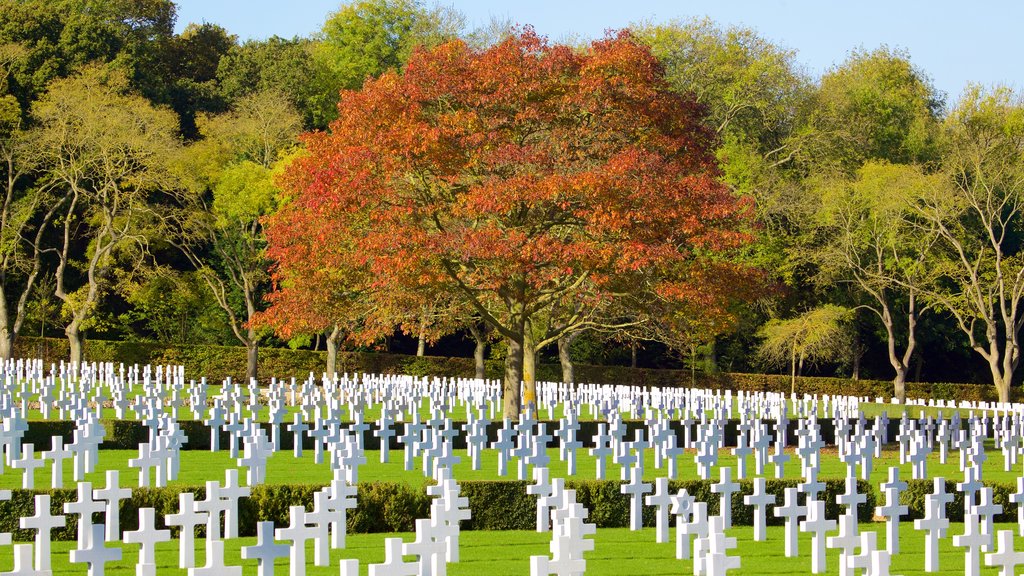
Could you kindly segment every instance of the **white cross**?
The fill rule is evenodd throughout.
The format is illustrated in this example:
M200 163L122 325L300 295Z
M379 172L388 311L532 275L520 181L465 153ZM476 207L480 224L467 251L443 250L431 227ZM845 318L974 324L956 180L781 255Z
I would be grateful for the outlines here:
M636 531L642 529L642 496L650 492L652 487L651 483L645 483L641 481L642 470L638 467L634 467L630 469L630 483L619 486L621 493L630 496L630 531Z
M207 540L206 547L206 563L203 567L197 568L193 567L188 569L188 576L242 576L242 566L227 566L224 562L224 552L225 542L222 540Z
M853 570L848 561L860 542L858 531L857 518L854 512L848 512L840 516L839 525L839 534L835 536L831 536L827 538L826 543L829 548L836 548L840 550L840 555L839 562L840 566L839 573L842 576L852 576Z
M953 536L953 546L965 548L965 576L978 576L980 571L981 550L993 540L991 532L985 533L980 530L979 519L978 515L971 513L964 517L964 534Z
M886 498L886 505L876 507L875 514L886 518L886 550L892 555L899 553L899 533L900 517L908 513L908 506L899 504L899 493L907 489L907 483L899 480L899 467L891 466L888 472L888 482L883 483L880 487Z
M195 511L207 513L207 532L206 537L208 541L213 540L220 540L222 536L221 525L221 514L226 512L228 504L224 499L220 497L220 489L218 481L207 481L205 499L195 503Z
M51 450L42 452L42 457L52 461L51 470L51 487L54 489L59 489L63 487L63 461L72 456L72 451L64 447L62 436L51 436Z
M826 570L826 548L825 533L834 530L837 524L836 520L829 520L825 518L825 503L818 500L810 500L807 505L808 512L807 519L800 522L800 531L812 533L812 573L819 574Z
M287 425L288 431L293 433L293 454L295 458L301 458L303 450L303 433L309 430L309 426L303 422L301 413L296 412L294 415L294 419L292 424Z
M257 544L250 546L241 547L241 558L247 560L257 560L258 564L257 571L257 576L274 576L274 562L276 558L288 556L291 547L283 544L275 544L274 539L274 523L270 521L262 521L257 523Z
M711 485L711 491L720 495L720 506L719 513L723 520L725 529L731 529L732 498L732 494L738 492L740 488L739 484L731 481L731 469L728 467L723 467L719 469L720 475L720 479L719 483Z
M944 514L944 506L940 504L940 499L934 494L926 494L925 514L924 518L915 520L914 525L916 530L926 531L925 546L925 571L933 572L938 570L938 543L942 533L949 527L949 521Z
M993 491L991 487L983 487L980 491L980 500L979 504L973 507L973 513L977 514L981 520L982 524L982 532L988 539L983 547L983 551L990 552L992 548L993 525L994 517L1003 512L1003 505L993 503Z
M181 492L179 496L179 513L165 515L164 521L166 526L181 526L178 536L179 542L179 568L194 568L194 542L195 526L209 523L209 513L196 511L193 492Z
M74 502L64 503L64 513L78 515L78 542L79 548L89 548L90 544L88 540L93 533L91 529L93 514L102 512L106 509L102 501L95 500L91 482L79 482L77 486L78 499Z
M31 443L25 443L22 448L22 454L21 458L11 460L11 467L15 469L21 469L25 471L22 480L22 488L26 490L34 489L34 473L35 469L45 466L45 459L35 458L34 451L34 445Z
M122 548L106 548L104 540L104 526L100 524L88 525L90 533L87 539L88 545L84 548L80 547L70 552L70 563L88 563L88 576L104 576L106 563L121 560L122 556Z
M858 507L866 502L867 498L866 495L857 492L857 481L856 477L848 476L845 479L845 492L837 496L836 500L838 504L848 506L847 511L856 517L858 512Z
M289 554L290 566L289 576L305 576L306 559L305 550L307 541L316 538L316 529L305 524L305 518L306 513L303 506L289 506L289 527L276 529L275 534L276 539L291 542Z
M656 506L656 543L667 543L669 540L669 507L672 503L672 496L669 492L668 484L669 480L667 477L660 477L655 479L655 490L654 494L645 496L645 503L649 506Z
M251 487L243 487L239 485L239 470L230 468L225 470L225 482L223 486L218 488L218 496L226 501L226 506L224 510L225 528L224 538L234 538L238 537L238 507L239 499L243 497L249 497L251 494Z
M1017 505L1018 531L1020 536L1024 536L1024 476L1022 476L1017 478L1017 491L1010 495L1009 498L1010 502Z
M307 512L305 516L305 523L315 526L314 551L314 566L330 566L329 556L330 551L329 528L331 524L338 524L341 514L335 510L332 510L329 502L330 494L330 487L318 491L314 495L314 507L312 512Z
M125 532L124 537L124 542L130 544L140 544L138 562L136 566L136 576L156 576L155 551L157 543L170 541L171 537L170 530L157 530L155 523L155 508L140 508L138 530Z
M744 503L745 505L754 507L754 532L753 537L754 541L766 541L766 507L770 505L774 506L776 499L775 495L765 493L766 484L766 480L761 477L753 479L753 493L749 495L744 496Z
M150 469L158 465L159 458L154 457L149 443L140 443L138 447L138 458L129 459L128 464L130 468L139 468L139 487L149 487L150 483Z
M1014 576L1016 573L1015 568L1020 565L1024 565L1024 552L1018 552L1014 551L1014 536L1012 530L1000 530L997 535L998 549L997 553L990 553L985 555L985 565L991 567L996 566L1000 567L1000 576Z
M403 559L403 543L401 538L386 538L384 543L385 549L385 561L381 564L371 564L368 568L368 572L369 576L417 576L419 573L419 564L416 562L405 562Z
M526 490L528 495L533 495L538 497L536 509L536 532L545 532L548 530L550 521L548 498L552 493L552 488L549 478L549 473L548 468L542 467L534 467L533 472L534 484L527 486Z
M784 497L784 505L775 507L773 512L776 517L781 517L785 518L785 557L796 557L798 554L798 535L797 531L799 518L807 514L807 506L798 505L798 488L794 487L785 488Z
M328 503L333 511L338 513L337 522L331 525L332 547L336 549L345 548L347 525L347 510L357 508L357 488L348 484L341 478L335 478L330 485L330 496Z
M12 572L1 572L0 576L53 576L51 571L36 570L33 565L33 546L30 544L16 544L14 547L14 566Z
M403 544L403 555L415 555L419 557L419 573L423 576L443 576L445 572L445 562L446 554L444 541L435 540L430 519L416 519L415 524L416 528L415 532L416 536L413 542Z
M104 505L106 533L105 537L107 542L115 542L120 540L119 512L120 508L119 504L121 500L131 498L132 492L130 488L119 488L119 470L107 470L106 475L106 488L94 490L94 498L105 501Z
M51 568L50 550L51 546L51 531L56 528L63 528L66 524L66 517L62 515L51 515L51 503L49 495L34 495L35 512L33 516L20 518L19 525L21 529L36 530L35 545L35 570L49 572Z

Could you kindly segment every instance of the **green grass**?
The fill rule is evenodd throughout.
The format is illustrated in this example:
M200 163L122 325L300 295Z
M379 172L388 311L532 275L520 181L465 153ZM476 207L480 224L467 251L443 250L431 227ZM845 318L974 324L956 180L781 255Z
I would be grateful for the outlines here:
M631 533L628 529L608 529L597 530L594 551L585 554L588 576L632 574L659 575L692 574L692 561L675 559L674 539L668 544L656 544L653 528ZM529 556L549 553L550 534L520 531L493 532L465 531L460 534L460 563L448 565L447 573L453 575L519 576L529 573ZM742 557L741 569L735 574L810 574L810 535L800 533L798 558L784 558L782 527L769 527L767 542L753 542L751 527L734 527L727 535L737 538L737 548L729 553ZM331 551L331 567L312 567L312 542L307 547L307 574L314 576L337 575L339 560L346 557L360 560L360 574L368 574L368 564L384 562L384 538L399 537L408 542L415 537L411 534L361 534L347 536L347 549ZM892 560L893 574L923 573L924 535L905 523L901 527L901 553ZM952 524L947 537L940 542L940 574L961 574L965 571L963 551L953 547L951 536L963 532L962 525ZM74 548L74 542L54 542L52 560L55 574L86 574L86 567L81 564L70 564L68 551ZM159 544L157 551L157 573L161 575L183 575L187 572L177 568L177 541ZM240 547L255 544L254 537L227 540L225 557L228 565L243 565L246 576L256 574L255 562L240 560ZM107 574L114 576L133 576L138 546L122 545L122 561L107 564ZM12 547L3 547L0 551L0 570L8 570L12 565ZM826 574L837 573L838 551L829 549ZM884 547L884 526L880 524L862 524L860 529L878 531L878 545ZM196 541L196 562L201 565L205 557L203 541ZM275 564L277 574L287 574L287 559L279 559ZM982 574L995 575L997 571L982 564ZM996 524L995 529L1015 529L1016 525ZM1021 549L1024 539L1017 537L1016 548Z
M327 454L322 465L315 464L312 450L305 450L298 464L290 451L280 451L269 458L266 481L271 484L315 483L326 484L332 478ZM172 485L203 485L206 480L223 480L225 469L236 467L226 449L219 452L192 450L181 451L180 477ZM367 463L359 468L359 480L403 482L418 488L425 482L420 458L415 459L416 466L410 471L404 470L404 455L401 450L392 450L390 462L386 464L379 463L379 451L366 451ZM105 485L105 470L120 470L121 486L137 486L138 471L128 467L128 460L137 456L137 451L119 450L100 450L97 471L84 478L98 486ZM506 477L497 476L497 452L486 449L481 456L481 470L472 470L471 462L465 450L456 450L462 461L453 469L453 476L461 481L478 480L516 479L517 459L511 459ZM1021 463L1008 472L1004 472L1002 455L990 447L988 461L984 464L983 479L988 482L1015 483ZM910 464L899 466L897 449L885 449L880 458L875 459L870 480L875 487L886 480L888 466L898 466L904 479L911 478ZM941 477L959 481L964 478L958 467L958 453L950 453L946 464L940 464L936 453L930 456L928 463L928 477ZM819 478L845 478L847 469L835 456L835 450L825 450L822 455ZM582 449L577 452L577 473L574 478L595 479L595 459ZM679 479L698 478L693 452L679 457ZM21 488L23 471L6 467L0 478L0 488ZM558 459L558 449L549 449L551 477L568 477L567 464ZM667 475L667 468L655 469L653 450L646 450L645 479ZM35 471L35 488L50 488L50 465ZM799 471L798 457L790 451L792 459L786 464L786 478L797 478ZM720 453L719 466L731 466L735 478L736 458L726 449ZM620 467L609 461L606 472L607 479L620 479ZM64 485L72 485L72 463L68 460L64 462ZM754 457L749 455L747 462L749 476L754 476ZM774 477L774 465L765 469L765 477ZM717 480L718 473L716 469L711 477Z

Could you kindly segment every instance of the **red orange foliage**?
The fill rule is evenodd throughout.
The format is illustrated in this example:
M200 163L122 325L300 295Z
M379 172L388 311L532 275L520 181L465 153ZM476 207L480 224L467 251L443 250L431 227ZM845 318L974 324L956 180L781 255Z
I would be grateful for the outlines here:
M311 298L316 286L355 285L381 302L422 289L457 291L511 343L522 342L522 321L557 302L585 294L595 307L624 293L639 291L713 310L722 299L719 282L709 291L708 276L733 278L744 271L720 256L747 243L751 210L719 183L713 151L713 134L703 125L701 107L668 89L661 66L645 47L624 32L596 41L583 51L552 44L528 30L481 52L457 41L414 53L403 73L390 72L340 96L339 117L326 132L305 136L307 154L294 162L279 182L293 198L268 224L269 253L289 277L308 283Z

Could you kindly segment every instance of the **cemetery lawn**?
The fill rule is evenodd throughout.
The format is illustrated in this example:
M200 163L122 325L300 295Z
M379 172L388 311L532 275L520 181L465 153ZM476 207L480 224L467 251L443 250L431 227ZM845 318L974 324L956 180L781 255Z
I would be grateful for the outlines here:
M669 575L692 574L692 561L675 559L675 543L656 544L653 527L632 533L626 528L614 529L597 530L594 551L585 553L588 576L649 575ZM547 554L552 534L521 531L465 531L460 534L460 563L448 564L447 573L454 576L521 576L529 573L529 556ZM783 554L783 527L768 527L768 542L752 542L752 527L738 526L729 530L728 536L737 538L738 547L728 553L741 556L742 564L738 574L810 574L810 535L800 533L798 558L785 558ZM384 562L384 538L399 537L408 543L414 539L413 533L347 535L347 549L331 551L331 567L312 567L312 542L307 547L307 574L314 576L337 575L339 559L354 558L360 560L360 575L368 574L368 564ZM892 559L892 573L909 574L923 573L924 533L913 530L909 523L901 524L901 552ZM935 574L964 574L964 552L952 546L950 537L940 540L940 571ZM53 542L53 574L86 574L85 564L69 564L69 551L75 547L74 541ZM158 544L156 558L158 575L184 576L188 571L177 568L177 541ZM255 561L240 560L240 547L255 544L255 537L226 540L226 564L242 565L246 576L257 574ZM122 544L122 561L107 563L106 574L114 576L134 576L138 546ZM0 572L12 568L12 546L0 547ZM861 531L877 531L879 546L884 546L884 524L861 524ZM826 574L837 572L838 550L829 549ZM196 563L202 566L205 556L204 542L196 541ZM287 558L275 562L275 574L287 574ZM964 532L962 524L951 524L949 534L954 535ZM997 569L982 565L980 574L996 575ZM1016 532L1016 524L995 524L995 530L1012 529ZM1024 539L1017 537L1015 546L1019 550Z
M312 450L306 450L297 462L291 451L279 451L268 459L266 484L328 484L332 478L328 454L323 464L316 464ZM203 486L207 480L224 480L224 470L237 467L224 446L222 451L182 450L179 477L171 486ZM358 482L403 482L417 489L428 482L422 471L421 457L414 460L415 468L409 472L404 469L402 450L390 450L390 463L380 464L380 452L367 450L365 454L367 463L359 467ZM488 448L481 455L481 470L473 470L466 450L453 451L462 459L453 469L453 476L461 481L484 480L517 480L517 458L510 459L507 477L497 475L497 452ZM84 477L96 487L105 486L105 470L120 470L120 485L130 487L138 486L138 471L128 466L128 460L137 457L137 450L100 450L97 471ZM547 450L551 461L549 467L552 478L595 479L595 459L584 449L577 450L577 474L570 476L556 448ZM1004 471L1002 454L993 448L990 440L987 449L990 456L984 465L983 478L988 482L1015 484L1020 463L1009 472ZM911 479L910 464L899 465L898 449L884 449L880 458L875 459L870 482L875 488L887 479L888 466L898 466L903 479ZM928 478L943 477L948 480L963 481L963 474L958 467L959 453L951 451L945 464L940 464L937 452L929 456L927 467ZM846 466L836 458L835 448L823 449L819 479L841 479L846 477ZM680 479L698 479L697 469L693 460L694 452L690 451L678 458ZM7 466L0 478L0 489L21 488L23 472ZM667 475L667 467L655 468L653 450L645 450L645 480ZM51 487L50 463L35 471L35 487L42 490ZM729 466L736 478L736 458L726 449L719 454L719 467ZM798 478L799 458L788 449L792 459L786 464L786 478ZM606 479L620 479L621 467L608 460ZM64 463L64 486L72 486L72 462L68 459ZM747 456L748 476L754 476L754 456ZM774 466L768 466L763 477L774 478ZM240 471L240 481L245 483L244 468ZM712 479L718 481L718 471L713 469ZM528 468L526 478L532 481L532 472Z

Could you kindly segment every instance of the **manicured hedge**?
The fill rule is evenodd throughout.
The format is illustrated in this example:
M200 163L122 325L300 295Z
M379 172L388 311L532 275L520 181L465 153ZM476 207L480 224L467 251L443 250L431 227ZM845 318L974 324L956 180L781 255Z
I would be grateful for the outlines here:
M358 484L357 508L348 513L348 531L359 533L413 531L416 519L428 517L430 500L423 488L414 488L404 483L372 482ZM464 529L487 530L532 530L536 521L536 498L526 493L527 481L468 481L461 484L473 516L462 525ZM241 536L254 536L256 521L269 519L279 525L287 525L289 506L302 505L311 510L314 495L322 486L310 484L293 485L264 485L253 488L251 497L239 501L239 527ZM626 527L629 520L628 498L620 492L621 481L567 480L566 488L576 490L576 500L589 510L589 521L600 527ZM172 487L160 489L133 488L132 498L121 501L120 522L123 530L137 529L138 508L153 507L158 513L158 527L162 527L162 516L178 512L178 493L192 491L197 501L205 498L205 487ZM34 494L51 494L51 514L63 513L63 503L76 501L75 490L64 489L42 491L12 490L12 499L0 503L0 532L11 532L16 540L30 540L33 532L19 529L18 518L34 514ZM669 482L672 494L683 488L699 500L708 502L709 516L719 513L719 496L710 492L713 482L696 480ZM752 508L743 505L743 495L752 493L752 481L740 481L741 491L732 497L733 524L748 525L752 523ZM821 497L827 502L826 513L829 518L837 518L842 508L835 504L835 497L844 491L843 481L829 480ZM867 495L867 503L859 508L861 522L870 521L875 504L874 494L867 482L860 482L858 489ZM768 480L766 489L781 505L784 488L798 485L797 480ZM69 514L65 528L53 531L53 538L59 540L76 539L77 519ZM644 506L644 526L654 526L654 508ZM780 520L769 514L768 523L779 524Z
M85 359L92 361L146 364L183 365L189 378L205 377L211 382L219 382L228 377L241 382L245 376L246 357L245 348L201 345L181 346L147 343L88 340L84 348ZM338 352L338 371L352 373L402 374L471 377L474 373L473 359L469 358L427 357L380 353L350 352ZM579 382L668 387L691 386L691 373L687 370L665 370L576 364L575 373ZM259 354L261 379L268 381L271 377L306 379L310 373L319 375L324 371L326 352L261 347ZM892 398L892 382L819 377L799 377L796 390L800 394L824 394ZM790 378L784 375L769 374L717 373L696 375L695 386L705 388L790 393ZM994 386L978 384L925 383L906 383L907 397L963 401L996 401L997 397ZM15 354L20 357L43 357L48 364L68 358L67 340L21 336L16 341ZM560 365L542 364L537 367L537 380L558 381L561 377ZM487 361L488 378L500 378L503 373L503 362ZM1023 396L1018 388L1012 388L1011 399L1018 402Z
M923 518L925 510L925 499L926 495L934 492L934 479L926 480L907 480L908 488L901 496L901 503L907 505L909 509L909 517L913 519ZM1016 492L1016 487L1009 484L992 483L986 482L985 486L993 488L993 503L1003 505L1003 513L995 516L996 522L1015 522L1017 518L1017 506L1009 501L1009 496ZM947 514L950 520L956 522L962 522L964 517L964 494L956 489L957 480L945 480L945 492L955 495L952 501L947 507Z

